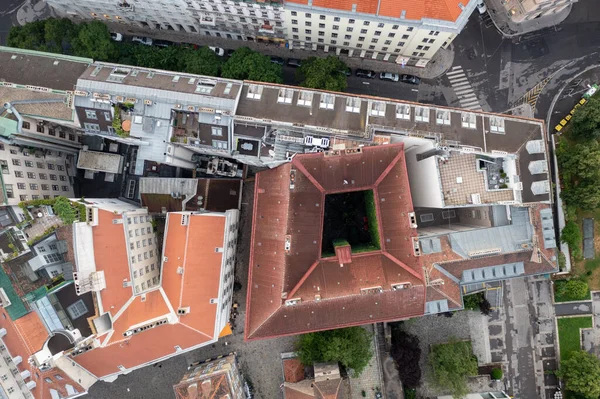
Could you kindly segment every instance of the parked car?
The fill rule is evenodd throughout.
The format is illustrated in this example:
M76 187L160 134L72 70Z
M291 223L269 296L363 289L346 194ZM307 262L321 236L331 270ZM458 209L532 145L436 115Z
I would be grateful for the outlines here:
M374 78L376 75L375 71L362 69L357 69L355 73L357 77L368 78Z
M170 41L164 40L154 40L153 43L154 46L162 47L165 48L174 45L174 43Z
M234 49L226 49L225 52L225 56L227 57L231 57L235 51Z
M348 67L343 70L341 70L337 71L343 74L348 77L351 76L352 76L352 72L351 68Z
M397 82L399 81L399 75L395 73L383 72L381 72L379 77L382 80Z
M123 35L119 33L113 32L111 32L110 35L112 40L119 42L121 42L123 39Z
M225 55L225 51L224 49L219 47L215 47L209 46L209 49L213 51L216 55L220 56L224 56Z
M297 59L291 58L287 60L287 64L288 66L296 68L301 67L302 63L300 59Z
M132 42L137 43L139 43L144 45L151 46L153 43L153 39L147 37L143 37L135 36L132 38Z
M420 84L421 80L420 78L413 75L403 74L404 75L400 75L400 82L405 83L416 85Z
M181 43L181 47L187 49L196 50L200 47L198 45L189 43Z
M272 56L270 57L271 63L272 63L283 66L285 62L283 58L274 56Z
M477 4L477 8L480 14L485 14L487 12L487 8L485 4L482 0L480 0Z

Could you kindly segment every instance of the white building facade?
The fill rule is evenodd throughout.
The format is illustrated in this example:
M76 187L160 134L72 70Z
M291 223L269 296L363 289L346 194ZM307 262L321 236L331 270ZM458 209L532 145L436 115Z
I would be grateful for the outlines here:
M307 1L283 2L241 2L228 0L188 1L179 0L144 2L136 0L118 2L100 1L51 0L50 5L62 15L86 19L93 19L134 24L141 28L181 31L226 39L275 43L292 49L297 48L322 51L340 55L374 59L424 67L440 48L446 48L463 28L476 5L475 0L464 2L442 2L441 6L455 9L438 13L433 6L431 11L418 12L402 10L392 17L390 13L378 7L372 12L360 12L369 9L369 0L363 0L347 7Z

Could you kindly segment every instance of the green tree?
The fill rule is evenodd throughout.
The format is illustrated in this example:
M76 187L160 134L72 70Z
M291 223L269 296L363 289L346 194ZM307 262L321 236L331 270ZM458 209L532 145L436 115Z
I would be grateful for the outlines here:
M596 140L600 139L600 98L592 97L583 107L579 107L574 114L570 124L569 131L572 137L578 140Z
M224 64L222 68L222 77L233 79L244 79L272 83L283 83L281 66L271 62L269 57L256 52L248 48L244 47L236 50L232 55Z
M315 363L326 362L338 362L344 367L353 369L355 374L359 375L368 364L373 355L371 348L371 335L364 329L360 327L351 327L349 328L339 329L306 334L299 336L295 343L297 355L300 361L305 365L311 365Z
M81 24L78 35L73 41L74 54L78 56L91 58L95 60L99 60L104 61L113 60L115 55L115 49L114 42L111 40L110 33L106 25L99 21L93 21L82 25Z
M576 207L584 210L591 210L600 206L600 174L600 168L597 167L600 163L600 144L596 141L590 141L586 143L571 143L563 138L559 143L556 152L558 163L562 178L562 190L561 195L567 206L570 208Z
M565 381L567 390L582 396L587 399L598 399L600 396L600 361L596 356L583 351L576 351L571 353L569 358L561 361L561 365L560 370L555 373Z
M219 76L219 71L223 62L222 61L221 57L217 56L214 52L207 47L201 47L199 50L185 49L182 57L185 71L188 73L211 76Z
M7 40L8 45L12 47L35 50L45 50L45 21L33 21L35 22L28 23L22 26L15 26L11 27Z
M46 20L45 19L44 34L44 38L46 49L46 51L58 53L70 53L72 50L72 43L79 33L79 27L68 19L64 18L60 19L51 18Z
M561 241L569 245L569 247L573 255L573 257L577 258L581 257L581 250L582 236L580 227L577 223L572 221L568 221L562 231L560 237Z
M562 301L579 300L587 298L589 299L589 290L588 283L582 280L576 279L571 279L560 283L556 282L556 296L560 297Z
M319 89L334 91L343 91L347 86L347 76L343 73L347 68L346 64L335 56L331 55L325 58L311 57L303 61L302 65L298 70L296 74L297 80L301 81L300 85L305 87Z
M467 382L467 377L478 375L477 358L472 354L471 342L457 341L451 341L450 343L434 345L428 359L433 370L433 383L441 389L449 390L455 398L462 398L468 393Z
M65 197L61 196L56 198L54 203L52 207L56 215L60 217L62 221L66 224L71 224L77 220L77 215L75 210L71 203L71 201Z

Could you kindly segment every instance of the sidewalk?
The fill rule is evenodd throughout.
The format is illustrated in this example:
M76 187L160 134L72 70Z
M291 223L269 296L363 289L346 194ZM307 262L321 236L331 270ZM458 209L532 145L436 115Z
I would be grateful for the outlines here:
M516 23L509 18L507 10L503 4L503 0L486 0L486 4L490 18L496 27L505 38L513 38L528 33L548 28L554 27L566 19L570 13L572 8L572 4L560 13L541 17Z
M158 30L143 29L134 25L128 25L106 21L107 25L112 32L117 32L127 35L139 35L176 42L181 42L232 49L236 49L240 47L247 47L266 55L287 58L295 58L304 59L310 57L325 57L329 55L335 56L335 52L314 51L297 49L289 50L285 47L274 44L270 44L247 41L233 40L224 38L188 33L184 31ZM403 67L399 64L391 62L354 57L338 56L353 70L358 68L375 70L377 72L391 72L415 75L425 79L432 79L443 75L452 66L454 59L454 52L451 45L447 50L440 49L425 68L407 66Z

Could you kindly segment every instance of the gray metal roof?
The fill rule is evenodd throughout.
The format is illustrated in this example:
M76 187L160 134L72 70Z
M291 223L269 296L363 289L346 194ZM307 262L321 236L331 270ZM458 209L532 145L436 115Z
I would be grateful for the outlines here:
M529 248L532 243L532 239L533 231L529 217L528 208L515 207L511 207L511 214L512 222L510 225L452 233L449 236L450 243L453 251L465 258L470 258L474 252L496 249L501 253L508 253Z
M445 298L444 300L432 301L426 303L425 315L426 314L433 314L446 312L449 310L448 307L448 302Z
M549 249L556 248L556 236L555 232L554 227L553 213L551 208L545 208L540 210L540 214L542 225L542 231L544 239L544 248Z
M424 238L419 240L421 247L422 252L425 254L438 253L442 251L441 246L441 244L439 238Z
M496 266L492 266L474 269L464 270L462 274L462 283L472 283L493 280L504 279L519 276L524 274L524 266L523 262L514 262L516 263L501 264Z

